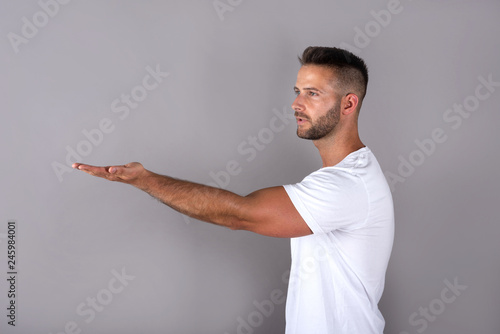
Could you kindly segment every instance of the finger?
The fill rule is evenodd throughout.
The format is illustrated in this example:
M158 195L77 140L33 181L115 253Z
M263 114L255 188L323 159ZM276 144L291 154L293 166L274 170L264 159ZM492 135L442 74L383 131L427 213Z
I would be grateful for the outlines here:
M108 178L113 175L109 174L108 168L110 167L101 167L89 165L81 164L76 165L76 169L80 170L89 174L97 177Z
M101 168L97 166L88 165L80 163L75 163L71 166L75 169L82 170L87 170L95 168Z
M81 170L90 174L97 176L104 177L110 174L107 167L100 167L88 165L80 165L79 168L79 170Z
M104 167L88 165L79 163L73 163L72 167L93 176L104 178L111 181L119 181L124 182L129 179L133 176L133 172L131 175L131 170L138 165L141 165L138 163L131 163L124 165L112 166L108 166Z

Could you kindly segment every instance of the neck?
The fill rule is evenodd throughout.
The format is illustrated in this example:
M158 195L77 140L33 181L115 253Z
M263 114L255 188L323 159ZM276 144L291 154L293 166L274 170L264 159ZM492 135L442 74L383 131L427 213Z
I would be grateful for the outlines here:
M321 167L328 167L336 165L344 159L348 155L353 152L365 147L360 138L356 127L355 129L337 129L340 131L335 131L330 135L314 141L314 144L318 150L322 160L323 166Z

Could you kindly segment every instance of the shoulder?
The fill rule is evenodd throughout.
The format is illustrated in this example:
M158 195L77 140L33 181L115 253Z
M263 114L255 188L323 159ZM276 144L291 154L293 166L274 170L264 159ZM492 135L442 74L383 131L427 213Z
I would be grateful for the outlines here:
M327 186L333 184L343 184L350 185L361 182L361 178L365 175L372 172L373 169L378 167L378 163L374 155L368 147L362 147L364 148L351 153L335 166L325 167L315 171L308 175L298 184L309 185Z

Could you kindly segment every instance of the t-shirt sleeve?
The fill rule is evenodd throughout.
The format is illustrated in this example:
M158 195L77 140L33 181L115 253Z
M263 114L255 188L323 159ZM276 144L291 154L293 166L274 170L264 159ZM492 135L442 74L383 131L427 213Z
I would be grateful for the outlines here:
M368 196L365 185L361 177L352 174L348 172L332 169L328 170L321 170L313 173L308 176L301 182L296 184L284 185L286 192L297 210L313 232L315 234L327 233L336 230L352 230L363 226L366 220L369 208Z

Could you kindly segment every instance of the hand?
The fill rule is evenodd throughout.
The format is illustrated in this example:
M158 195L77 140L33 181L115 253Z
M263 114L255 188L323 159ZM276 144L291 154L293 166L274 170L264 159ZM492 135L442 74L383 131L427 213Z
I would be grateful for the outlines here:
M112 181L116 181L131 184L137 183L141 177L146 175L147 171L140 162L133 162L120 166L113 166L101 167L76 163L71 166L74 168L83 171L89 174L94 176L103 178Z

